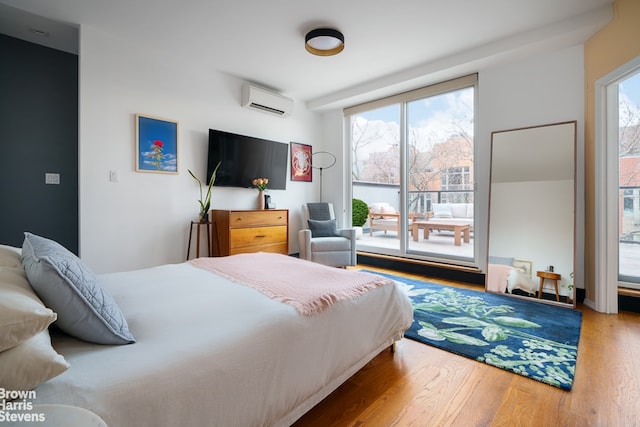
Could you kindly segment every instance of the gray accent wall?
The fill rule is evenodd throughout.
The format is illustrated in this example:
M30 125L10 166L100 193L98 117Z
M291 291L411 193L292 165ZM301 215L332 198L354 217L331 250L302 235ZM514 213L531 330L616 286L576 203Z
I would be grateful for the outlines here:
M78 255L79 230L78 199L78 56L38 45L0 34L0 115L0 244L22 246L24 230L55 240ZM59 184L45 184L46 173L59 174Z

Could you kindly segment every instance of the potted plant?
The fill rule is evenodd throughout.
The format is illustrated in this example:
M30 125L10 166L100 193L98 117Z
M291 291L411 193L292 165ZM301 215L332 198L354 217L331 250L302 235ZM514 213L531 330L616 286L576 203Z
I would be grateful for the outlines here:
M368 217L368 205L363 201L359 199L354 198L352 201L352 225L356 230L356 235L358 239L361 236L363 231L363 226L366 222Z
M216 166L212 174L208 183L207 190L203 198L203 185L201 181L195 175L191 170L188 170L189 174L199 183L200 191L200 198L198 201L200 206L199 219L200 222L207 222L210 208L211 200L211 196L212 188L214 184L216 178L216 174L221 162L219 162Z

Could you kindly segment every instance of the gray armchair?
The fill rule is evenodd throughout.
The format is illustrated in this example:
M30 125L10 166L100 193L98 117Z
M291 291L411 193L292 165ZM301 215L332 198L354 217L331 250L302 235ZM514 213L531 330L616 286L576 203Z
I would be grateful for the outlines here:
M352 266L356 265L356 233L354 228L344 229L337 229L335 223L335 215L332 203L310 203L302 206L302 226L306 228L299 231L299 244L300 258L329 266L340 267Z

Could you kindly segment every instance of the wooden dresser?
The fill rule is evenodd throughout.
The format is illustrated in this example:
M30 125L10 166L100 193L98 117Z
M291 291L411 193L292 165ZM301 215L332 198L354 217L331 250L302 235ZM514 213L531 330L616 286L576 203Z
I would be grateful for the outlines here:
M212 243L214 256L226 256L240 253L259 252L270 252L288 254L288 209L269 209L267 210L211 210L211 219L215 222L212 231Z

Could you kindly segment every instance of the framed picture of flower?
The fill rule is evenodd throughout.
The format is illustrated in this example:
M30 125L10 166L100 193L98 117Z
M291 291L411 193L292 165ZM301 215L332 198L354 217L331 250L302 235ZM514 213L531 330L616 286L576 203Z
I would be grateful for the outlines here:
M291 181L303 181L312 182L312 146L293 142L290 143L291 149Z
M178 122L164 119L136 114L136 171L141 172L146 172L178 174Z

